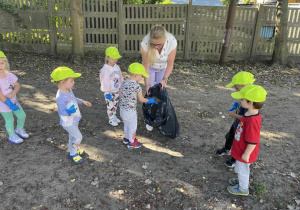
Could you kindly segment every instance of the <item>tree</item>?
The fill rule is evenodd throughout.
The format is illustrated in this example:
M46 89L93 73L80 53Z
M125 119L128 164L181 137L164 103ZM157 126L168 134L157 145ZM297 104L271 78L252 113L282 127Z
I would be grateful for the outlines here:
M288 21L288 1L284 0L277 0L276 22L275 37L275 42L272 61L274 63L279 63L282 65L286 65L288 61L288 52L287 43L288 31L287 27Z

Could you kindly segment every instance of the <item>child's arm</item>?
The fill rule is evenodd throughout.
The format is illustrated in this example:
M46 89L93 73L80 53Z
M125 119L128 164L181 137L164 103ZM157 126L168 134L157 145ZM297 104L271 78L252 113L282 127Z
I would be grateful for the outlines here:
M89 102L84 100L82 100L82 103L89 107L91 107L93 105Z
M2 102L6 101L7 98L3 95L1 89L0 92L0 99Z
M2 94L1 89L0 92L0 100L12 109L12 111L15 111L19 110L19 107L11 102L10 99Z
M139 92L138 93L138 98L141 103L147 103L148 101L148 99L144 98L141 91Z
M236 111L233 111L229 112L229 117L234 118L240 120L242 120L240 119L244 116L243 115L239 115L234 112Z
M241 158L245 161L248 162L251 154L254 149L255 149L256 145L257 144L248 144L245 151L242 156Z
M110 80L109 69L102 69L100 74L101 90L103 92L106 94L109 94L111 89L110 84Z
M14 84L14 88L8 95L7 93L7 97L11 99L12 98L19 92L20 88L20 84L17 82L15 82Z

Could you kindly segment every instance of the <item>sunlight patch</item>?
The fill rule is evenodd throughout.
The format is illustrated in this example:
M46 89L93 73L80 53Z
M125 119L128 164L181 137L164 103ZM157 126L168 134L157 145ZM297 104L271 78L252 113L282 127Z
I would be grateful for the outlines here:
M276 132L271 132L265 131L267 132L261 131L260 134L262 137L274 139L275 138L292 138L295 136L287 133L282 132L274 133Z
M179 157L183 157L183 155L179 152L173 151L169 149L164 148L153 144L150 144L144 143L143 146L148 149L158 152L165 153L172 156Z

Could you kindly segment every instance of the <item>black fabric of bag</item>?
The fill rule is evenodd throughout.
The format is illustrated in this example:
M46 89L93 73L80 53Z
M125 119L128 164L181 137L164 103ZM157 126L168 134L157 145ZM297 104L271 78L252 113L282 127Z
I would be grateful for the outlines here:
M157 105L155 104L152 105L144 103L142 107L144 116L145 122L150 125L157 128L162 134L172 139L178 136L180 128L179 125L176 115L175 111L168 96L168 93L165 87L163 90L160 83L159 83L150 88L148 92L149 94L150 95L145 95L145 97L150 98L156 97L156 98L160 100L160 101Z

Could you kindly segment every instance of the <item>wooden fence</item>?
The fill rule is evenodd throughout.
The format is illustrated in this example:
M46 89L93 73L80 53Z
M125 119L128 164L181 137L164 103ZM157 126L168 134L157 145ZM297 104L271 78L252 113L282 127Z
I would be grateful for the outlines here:
M82 6L82 10L84 26L83 32L84 54L102 54L107 46L117 46L123 56L140 56L140 42L154 24L161 24L176 37L178 44L177 58L209 60L219 60L224 36L228 7L217 7L197 6L189 4L157 5L124 5L122 0L84 0ZM72 23L70 16L70 0L0 0L0 49L10 51L21 50L35 52L66 54L71 54L72 48L72 36L73 32L71 27ZM230 60L260 59L267 60L271 59L274 46L274 37L264 37L260 35L264 27L275 27L276 7L260 5L260 8L237 7L228 55ZM290 58L296 61L300 61L300 8L289 8L288 37L288 50Z

